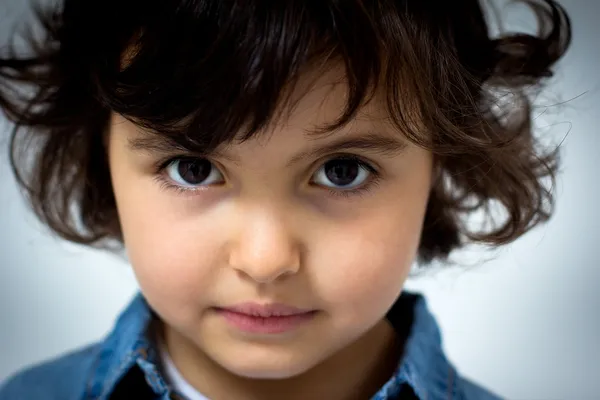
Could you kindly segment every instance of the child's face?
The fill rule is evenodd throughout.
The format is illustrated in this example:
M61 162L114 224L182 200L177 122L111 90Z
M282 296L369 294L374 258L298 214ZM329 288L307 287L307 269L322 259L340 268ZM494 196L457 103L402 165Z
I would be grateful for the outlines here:
M169 345L187 348L188 357L201 355L234 374L249 377L286 378L307 371L384 322L385 315L401 291L417 250L430 187L432 159L429 153L405 141L403 149L352 148L332 153L305 156L290 163L298 154L320 148L343 139L363 137L368 133L401 141L403 136L387 124L382 109L372 101L353 123L333 135L310 138L304 132L338 117L345 101L346 85L330 86L341 76L334 70L320 78L315 87L303 97L290 118L276 126L272 134L222 149L224 154L207 161L180 161L172 164L161 173L172 185L195 189L187 191L167 189L156 178L156 166L166 155L131 148L130 141L144 136L134 125L118 116L114 116L109 141L110 168L126 247L143 294L177 340ZM281 333L251 333L232 323L217 308L246 303L279 303L316 311L311 317ZM327 162L348 154L354 155L378 170L379 178L355 161ZM366 188L370 189L354 194L347 190Z

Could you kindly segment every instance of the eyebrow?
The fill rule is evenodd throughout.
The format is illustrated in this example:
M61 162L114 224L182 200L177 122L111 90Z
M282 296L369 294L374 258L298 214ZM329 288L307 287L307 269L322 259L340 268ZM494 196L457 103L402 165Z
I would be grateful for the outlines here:
M367 133L348 135L321 146L316 146L313 148L299 153L292 157L286 165L289 167L305 159L315 158L319 158L327 155L333 153L350 150L363 150L375 154L387 157L393 157L401 154L406 149L407 145L406 141L399 137L394 137L388 134L372 132ZM240 164L240 159L223 151L215 150L205 154L200 154L185 147L172 142L164 138L152 135L144 135L143 137L131 138L127 139L130 150L152 153L166 154L176 152L190 152L199 156L209 156L224 159L238 165Z
M401 154L407 148L407 143L399 137L395 137L378 133L364 133L360 135L345 137L341 137L336 140L319 147L307 150L296 155L288 162L288 167L304 159L313 158L319 158L327 155L333 153L350 150L363 150L375 154L388 157L393 157Z

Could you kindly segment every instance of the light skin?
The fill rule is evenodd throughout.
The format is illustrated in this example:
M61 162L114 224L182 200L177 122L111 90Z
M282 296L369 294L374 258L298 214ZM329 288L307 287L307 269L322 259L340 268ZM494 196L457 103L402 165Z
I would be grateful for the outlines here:
M384 316L399 296L416 254L431 183L432 157L428 152L409 143L391 125L375 99L364 107L352 123L331 135L312 138L307 132L340 116L347 88L340 84L340 71L333 69L316 80L313 90L298 95L297 105L287 117L273 125L271 134L221 148L220 153L203 161L211 171L201 183L188 184L179 173L177 158L163 171L156 173L158 160L186 155L176 151L170 154L156 148L143 150L140 145L147 136L132 123L114 114L108 138L109 162L124 240L130 260L144 296L162 321L162 337L176 366L189 383L210 399L282 399L328 398L333 399L363 399L372 396L391 375L398 360L402 339L397 337ZM317 311L313 319L284 334L247 334L230 325L213 309L249 301L262 304L276 302ZM350 184L341 188L325 163L352 154L377 170L377 176L354 161L354 174L345 175ZM336 142L365 137L382 137L389 141L384 150L364 144L333 152L312 152ZM399 141L398 149L391 146L392 141Z

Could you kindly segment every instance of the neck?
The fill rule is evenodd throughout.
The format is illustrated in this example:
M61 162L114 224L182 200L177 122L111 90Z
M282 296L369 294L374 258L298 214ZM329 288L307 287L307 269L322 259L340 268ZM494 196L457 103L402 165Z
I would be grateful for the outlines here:
M273 380L249 379L232 374L215 363L204 354L198 351L193 344L168 327L163 327L163 337L171 358L184 378L201 393L211 399L251 400L255 399L268 400L285 398L289 400L312 398L321 398L351 400L369 398L392 376L398 364L402 347L394 330L387 320L383 320L356 341L305 373L287 379Z

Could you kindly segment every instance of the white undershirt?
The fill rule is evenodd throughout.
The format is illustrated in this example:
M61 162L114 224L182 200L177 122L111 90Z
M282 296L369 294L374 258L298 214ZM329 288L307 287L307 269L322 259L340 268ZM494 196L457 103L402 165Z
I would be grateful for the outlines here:
M161 342L160 351L160 355L165 376L168 383L177 393L183 396L187 400L210 400L199 392L187 382L183 376L180 373L174 364L165 346Z

